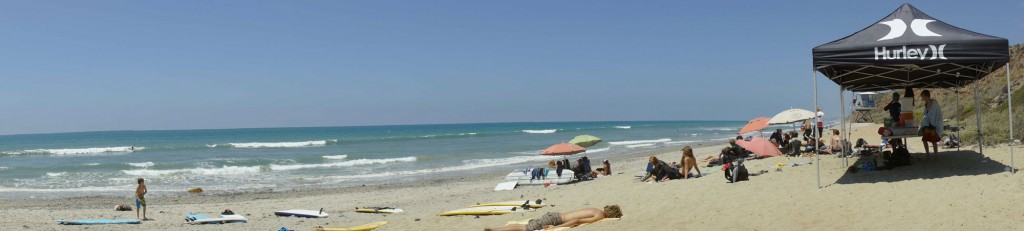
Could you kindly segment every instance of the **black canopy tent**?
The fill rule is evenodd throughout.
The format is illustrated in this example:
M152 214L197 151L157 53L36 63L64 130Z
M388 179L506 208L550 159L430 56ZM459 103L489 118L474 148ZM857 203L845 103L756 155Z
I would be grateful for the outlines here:
M870 26L844 38L812 48L815 82L819 71L840 86L841 103L843 90L858 91L872 91L907 88L959 88L971 83L1006 65L1009 60L1009 45L1007 39L982 34L956 27L927 15L909 4L904 4L892 13ZM978 124L979 144L981 135L980 111L975 109ZM1007 66L1007 84L1009 89L1009 66ZM815 86L815 105L817 105L817 90ZM1011 167L1013 164L1013 151L1011 147ZM817 182L820 188L820 166ZM1010 130L1012 138L1012 117L1011 116ZM845 125L845 107L842 111ZM844 136L846 126L842 125ZM1012 106L1011 102L1010 115L1012 116ZM976 104L978 99L975 93Z

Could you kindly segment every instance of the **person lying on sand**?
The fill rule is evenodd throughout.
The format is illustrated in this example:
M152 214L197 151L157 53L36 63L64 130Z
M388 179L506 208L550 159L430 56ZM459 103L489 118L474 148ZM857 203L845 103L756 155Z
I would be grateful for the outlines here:
M587 224L596 222L606 218L620 218L622 215L619 205L606 205L603 210L595 208L584 208L562 213L552 212L548 212L538 219L531 219L526 225L518 224L514 224L496 228L485 228L484 231L529 231L555 227L574 227L583 224Z
M602 167L600 168L595 169L592 173L592 175L597 176L604 176L611 175L611 168L610 164L608 160L604 160L602 163Z

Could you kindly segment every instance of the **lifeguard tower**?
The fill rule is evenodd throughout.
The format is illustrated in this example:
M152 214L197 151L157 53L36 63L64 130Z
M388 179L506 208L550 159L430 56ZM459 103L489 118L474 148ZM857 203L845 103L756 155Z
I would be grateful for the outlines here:
M854 100L852 108L853 108L853 112L852 117L854 118L854 122L871 122L870 111L875 110L876 105L874 100L871 98L877 93L873 92L855 92Z

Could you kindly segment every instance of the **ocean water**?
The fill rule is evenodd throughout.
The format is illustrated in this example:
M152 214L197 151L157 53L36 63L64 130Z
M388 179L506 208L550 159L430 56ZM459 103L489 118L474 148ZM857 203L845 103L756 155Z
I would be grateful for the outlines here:
M606 141L588 149L586 155L593 159L659 148L682 146L699 141L722 141L734 136L745 121L664 121L634 122L569 122L331 127L148 131L116 131L0 136L0 194L10 197L116 195L130 193L134 188L136 178L146 178L149 190L155 193L175 193L194 187L201 187L209 191L283 190L299 188L340 186L408 181L447 177L491 171L509 171L527 166L540 164L559 157L540 156L539 152L551 145L568 141L578 135L588 134L600 137Z

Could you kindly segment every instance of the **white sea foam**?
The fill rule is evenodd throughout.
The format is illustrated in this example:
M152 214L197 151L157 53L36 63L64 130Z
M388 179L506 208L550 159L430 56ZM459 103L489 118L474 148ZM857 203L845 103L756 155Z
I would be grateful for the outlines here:
M57 173L51 172L47 172L46 175L50 177L58 177L63 176L67 174L67 172L55 172Z
M99 163L88 163L83 165L87 166L97 166L101 164Z
M330 155L328 156L323 156L321 157L325 159L336 160L342 160L347 158L349 156L347 155Z
M673 142L666 142L663 144L671 145L678 144L693 143L698 141L675 141Z
M500 166L505 166L511 164L521 163L533 161L543 161L556 159L560 157L532 155L534 156L520 156L492 159L481 159L465 160L462 165L437 168L416 170L405 171L385 172L381 173L343 176L332 176L331 179L346 180L374 178L397 176L419 175L445 172L469 170L481 168Z
M207 144L206 146L210 148L215 148L219 145L215 144Z
M229 143L228 145L238 148L283 148L306 147L323 146L327 144L328 140L319 140L317 141L312 141L290 142L262 142L240 143Z
M103 192L124 191L125 188L130 188L134 186L124 186L95 187L66 188L48 188L44 189L34 188L14 188L0 187L0 192L64 192Z
M723 127L717 127L713 128L701 128L701 130L712 131L733 131L738 130L741 128Z
M403 157L401 158L373 159L361 159L345 161L341 162L318 164L305 164L283 165L271 164L270 167L271 170L291 170L311 168L319 168L342 167L347 167L360 165L383 164L391 163L396 162L415 162L417 158L415 157Z
M625 141L609 142L610 145L630 145L643 144L660 143L673 141L671 139L667 138L661 138L663 139L649 140L641 140Z
M0 166L0 170L5 170L9 168L5 166Z
M614 126L615 128L622 129L631 129L631 126Z
M155 166L155 163L153 162L143 162L139 163L125 163L133 167L146 168L154 166Z
M89 148L67 149L35 149L11 152L2 152L8 155L33 154L40 154L63 155L73 155L92 154L115 153L128 153L145 149L145 147L121 146L123 147L101 147Z
M522 132L532 134L549 134L556 133L557 131L557 129L549 129L545 130L522 130Z
M610 149L610 147L604 147L606 148L593 149L587 150L585 153L589 154L594 153L609 151Z
M649 147L654 146L654 144L655 143L648 143L646 144L642 144L628 145L625 147L630 148Z
M135 170L121 170L122 173L135 176L155 176L175 174L183 174L187 173L205 175L228 175L251 174L260 172L260 166L226 166L226 165L219 168L202 168L182 169L160 170L143 169Z

